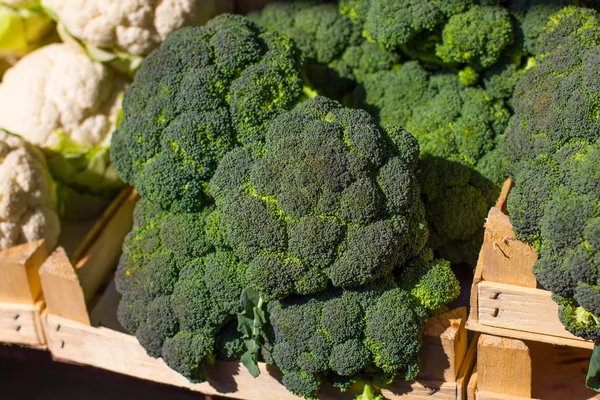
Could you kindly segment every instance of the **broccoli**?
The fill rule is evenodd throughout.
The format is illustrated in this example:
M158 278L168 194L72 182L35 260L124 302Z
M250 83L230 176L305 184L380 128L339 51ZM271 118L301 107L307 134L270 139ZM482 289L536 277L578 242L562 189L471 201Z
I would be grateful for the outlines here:
M164 211L158 206L144 199L137 204L134 215L134 227L126 238L116 275L117 290L123 295L118 310L118 318L123 327L134 334L150 356L163 358L168 365L194 382L205 381L208 367L217 359L238 359L244 349L240 335L236 332L235 315L239 307L239 296L245 284L243 273L245 268L228 248L212 245L211 232L215 231L214 219L210 217L213 207L208 207L197 213L177 213Z
M380 43L389 49L395 49L407 43L423 31L431 31L437 26L445 22L453 15L465 11L473 4L473 0L404 0L398 1L376 0L341 0L340 5L341 13L349 17L363 29L363 34L367 39Z
M429 314L441 303L445 304L457 296L458 283L445 261L434 260L430 250L425 250L423 254L411 260L406 267L409 271L396 277L388 276L355 289L333 289L310 296L291 296L283 300L270 302L268 306L270 322L274 332L273 359L283 372L283 382L292 393L309 398L316 397L321 383L326 380L338 384L342 377L349 382L366 382L364 395L372 394L372 383L386 376L388 380L397 375L405 379L414 379L419 371L419 356L422 332Z
M542 286L552 291L559 306L559 318L570 332L585 339L598 341L600 337L600 212L600 175L598 167L600 160L599 122L597 117L599 100L597 88L600 82L597 69L600 59L600 17L595 10L570 6L551 16L536 44L538 53L535 67L531 68L517 84L513 100L515 111L507 129L505 146L503 152L507 168L514 177L516 185L508 197L508 210L518 238L533 244L539 257L532 271ZM588 384L596 385L593 380L588 380Z
M430 230L430 245L444 257L454 262L466 261L475 264L482 237L484 219L497 197L503 177L499 151L504 130L510 115L502 99L491 98L481 87L464 87L458 75L447 72L430 73L417 61L408 61L394 69L367 75L364 81L360 98L360 106L368 109L377 116L381 124L398 124L415 136L420 146L421 157L417 173Z
M221 15L200 28L184 28L170 35L161 46L143 62L123 100L123 120L112 137L111 158L121 178L137 188L142 196L168 210L194 212L200 210L207 201L206 187L219 161L227 151L239 144L261 140L269 122L283 112L293 107L301 95L302 87L300 76L301 56L291 39L273 32L267 32L244 17L233 15Z
M230 152L221 161L209 185L210 193L215 199L228 243L249 267L245 277L249 283L267 299L279 299L294 293L306 295L322 291L329 281L336 287L355 287L388 274L420 251L426 243L427 232L415 174L418 147L414 139L403 130L393 127L381 131L366 111L343 108L338 102L316 96L277 118L268 129L264 147L244 146ZM398 150L390 143L389 134L398 137Z
M510 13L502 7L480 6L476 5L461 13L453 15L444 26L442 33L442 43L437 46L436 53L444 62L450 63L454 62L461 63L467 63L473 66L486 68L495 64L498 60L503 50L513 42L512 24Z
M361 37L359 29L351 20L339 14L336 4L324 4L314 1L299 1L295 2L277 2L268 4L262 11L253 13L249 17L261 26L291 37L306 57L303 69L304 91L307 98L322 95L348 104L352 103L352 93L362 74L391 68L399 59L395 53L387 51L380 46L367 42Z

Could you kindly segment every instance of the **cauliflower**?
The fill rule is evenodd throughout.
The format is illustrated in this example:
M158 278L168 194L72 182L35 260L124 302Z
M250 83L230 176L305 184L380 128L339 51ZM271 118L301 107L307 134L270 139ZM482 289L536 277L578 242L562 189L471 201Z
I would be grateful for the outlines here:
M220 12L233 11L233 0L115 0L111 1L95 0L42 0L43 5L61 25L63 37L65 33L83 44L93 58L99 61L127 60L134 65L134 69L139 65L140 57L148 54L162 43L168 34L186 25L198 25L203 24Z
M0 129L0 249L5 249L10 247L44 238L49 249L55 248L57 242L60 228L57 208L57 202L54 183L48 172L44 157L39 150L21 138Z
M108 151L111 133L115 128L119 113L122 95L127 81L106 65L89 59L85 53L66 44L52 44L39 49L25 56L6 72L0 85L0 127L20 135L30 142L40 146L47 152L50 171L59 184L59 198L68 219L85 219L98 213L122 185L110 163ZM93 206L89 197L81 198L83 194L99 197L97 204ZM78 207L81 200L86 202L86 207ZM67 215L76 211L72 218Z
M51 18L44 13L41 9L39 0L4 0L0 2L0 57L9 59L21 56L46 43L53 39L54 28L54 24Z

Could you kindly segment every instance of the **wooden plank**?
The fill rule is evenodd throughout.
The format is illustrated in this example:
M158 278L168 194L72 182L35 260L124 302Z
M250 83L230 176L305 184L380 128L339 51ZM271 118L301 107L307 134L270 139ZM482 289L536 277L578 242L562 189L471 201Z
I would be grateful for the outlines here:
M537 281L532 270L538 256L530 245L517 239L508 216L494 206L490 211L485 226L484 243L482 247L483 265L482 276L483 280L534 288L537 287Z
M55 359L75 363L85 364L145 379L182 387L207 394L252 400L265 398L282 399L297 399L280 384L280 377L275 368L261 365L261 375L256 380L249 375L246 369L236 362L218 362L211 371L208 383L192 384L180 375L168 368L162 360L149 357L134 336L101 327L97 328L46 312L42 318L47 335L48 347ZM406 398L411 399L431 398L456 400L458 384L420 375L415 382L398 381L382 390L382 394L388 399ZM441 316L427 326L429 334L440 332L440 328L445 326L440 335L449 338L453 337L459 340L466 332L464 325L466 311L463 307L448 314L446 323L440 322ZM325 387L321 399L351 399L355 395L351 393L341 394L337 389ZM450 351L450 355L446 357L445 364L450 364L460 346L443 346L441 342L434 346L437 351ZM443 356L435 355L435 351L426 348L428 343L436 343L425 339L424 353L432 354L436 360L442 360ZM103 315L98 315L100 322L104 319ZM465 364L461 361L461 372ZM110 296L115 296L111 291Z
M467 333L465 328L466 314L466 307L460 307L452 311L430 319L425 327L424 332L423 345L421 355L421 371L418 377L429 380L442 380L446 382L455 382L467 349Z
M459 371L457 379L457 396L456 396L458 400L467 400L468 394L468 387L467 387L470 382L470 378L476 365L477 355L477 345L479 334L475 334L475 335L472 339Z
M528 396L521 393L507 392L506 385L506 373L504 364L493 363L492 355L486 354L486 350L480 351L478 357L488 357L490 362L485 364L478 362L477 372L473 374L469 385L473 388L474 395L477 400L489 400L493 399L506 400L541 399L547 400L582 399L600 399L600 394L585 387L585 378L591 354L591 350L564 346L556 346L539 342L523 341L517 341L520 347L525 346L530 354L532 377ZM490 337L507 344L510 339L505 339ZM482 375L486 375L489 382L482 384ZM482 368L486 369L487 375L482 373ZM515 358L512 364L516 364L519 360ZM514 347L508 346L510 351L514 351ZM519 366L508 366L513 369Z
M93 298L97 291L117 264L121 253L121 249L125 237L132 228L133 220L133 211L139 198L136 191L129 191L128 195L119 205L104 224L102 229L93 242L74 265L84 296L86 304ZM81 253L76 251L76 254Z
M475 365L472 372L467 386L466 397L467 400L474 400L476 399L477 387L477 378L478 380L477 366Z
M90 323L84 296L78 277L63 248L59 247L54 252L44 263L40 269L40 277L47 308L49 312L59 316L65 317L78 322L89 325Z
M566 330L558 317L558 306L552 299L550 291L535 289L484 281L478 285L479 306L478 315L478 320L480 324L541 334L571 339L581 343L579 347L590 348L593 344L573 335Z
M505 209L509 193L514 184L513 180L511 178L507 178L504 182L498 199L495 205L495 208L500 209L498 210L504 211Z
M40 314L44 306L43 301L39 301L33 305L27 304L23 304L0 302L0 342L18 344L41 349L45 348L45 338L42 327Z
M532 341L549 344L575 347L589 349L593 349L593 343L586 341L582 341L581 338L573 339L554 336L511 329L503 328L481 324L472 320L468 320L466 324L467 330L487 334L509 338Z
M38 270L47 256L47 251L44 239L33 242L24 244L0 251L0 302L10 302L14 303L34 305L39 297L41 290L40 282L38 274Z
M122 204L129 198L133 191L133 189L127 185L111 203L103 213L99 220L94 224L81 241L71 256L70 260L73 265L75 265L82 259L89 248L95 241L109 221L117 211Z
M478 381L477 385L479 390L527 398L531 398L532 378L532 362L529 348L523 341L487 335L481 335L478 341L477 358Z

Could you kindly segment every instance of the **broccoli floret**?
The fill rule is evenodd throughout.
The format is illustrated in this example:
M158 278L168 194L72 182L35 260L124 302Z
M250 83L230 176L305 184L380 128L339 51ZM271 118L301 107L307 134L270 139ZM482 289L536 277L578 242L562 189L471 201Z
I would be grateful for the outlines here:
M368 39L379 43L390 49L395 49L407 43L422 31L430 31L445 21L453 15L464 11L475 2L471 0L404 0L398 1L376 0L341 0L340 5L340 11L362 27L364 36Z
M583 307L579 307L575 301L571 299L561 297L556 295L552 297L559 305L559 318L568 331L575 335L583 338L587 340L596 340L600 335L600 319L598 316L586 311Z
M239 143L263 140L263 133L274 118L294 105L301 95L301 55L290 38L267 31L241 16L223 15L212 20L204 27L182 29L170 35L159 49L146 58L124 96L122 121L112 137L111 158L121 177L136 188L142 196L168 210L192 212L198 211L206 201L206 185L223 155Z
M220 164L210 184L211 193L215 198L228 243L248 266L245 279L267 299L278 299L294 293L307 295L324 289L328 281L339 287L357 286L386 275L419 252L424 245L427 235L414 171L418 152L414 139L404 131L394 128L388 131L380 130L373 119L364 111L347 109L329 99L317 97L303 103L294 110L282 115L273 122L267 132L264 148L260 151L245 147L230 152ZM391 135L405 144L400 154L389 141Z
M508 11L502 7L484 6L475 5L464 12L452 16L445 25L442 34L442 44L437 46L436 53L444 62L466 63L476 68L488 68L497 62L503 50L513 42L512 22Z
M358 376L363 380L374 374L388 373L401 376L406 379L413 379L418 372L422 330L427 319L427 312L407 290L395 287L394 277L386 278L357 289L333 289L310 296L291 296L284 300L269 303L270 321L273 327L275 344L273 355L276 363L284 374L283 382L289 390L298 395L312 397L316 396L321 382L330 375L344 379L343 388Z
M302 51L305 58L303 72L305 96L309 98L321 95L346 103L352 103L351 95L357 83L361 83L361 74L390 68L399 59L395 53L386 51L380 46L367 42L361 37L359 28L349 19L339 14L336 4L319 4L314 1L301 1L297 2L277 2L269 4L262 10L249 17L265 28L290 36Z
M215 248L206 232L212 207L205 208L201 212L188 214L163 211L160 207L144 199L137 204L134 215L134 227L126 238L116 275L117 290L123 295L119 305L118 318L125 329L135 334L141 344L152 357L162 357L169 366L193 381L206 380L206 370L215 358L230 359L239 356L243 343L232 322L239 307L239 297L244 285L244 272L247 267L239 262L233 253L226 248Z
M499 187L504 177L502 173L502 160L499 153L502 135L510 114L502 99L491 98L481 87L465 87L455 73L429 73L419 62L409 61L394 69L368 75L364 80L361 106L368 109L377 116L381 124L398 124L415 136L420 146L421 155L417 175L421 188L431 234L430 245L444 257L453 262L466 261L475 264L482 237L483 220L499 194Z
M453 272L448 261L441 259L433 260L433 254L430 249L427 249L418 261L413 262L410 266L404 268L401 272L398 281L417 299L420 304L433 314L437 314L440 309L454 299L460 295L460 285Z

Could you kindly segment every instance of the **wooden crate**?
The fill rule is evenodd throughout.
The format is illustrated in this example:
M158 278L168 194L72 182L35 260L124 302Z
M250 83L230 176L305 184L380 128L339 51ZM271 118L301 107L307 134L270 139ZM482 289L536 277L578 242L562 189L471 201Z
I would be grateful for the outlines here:
M505 184L498 202L490 211L485 226L484 242L479 257L471 292L471 309L466 329L497 336L591 349L594 344L573 335L566 330L558 318L558 305L551 299L551 292L541 289L532 271L537 258L535 251L530 245L517 239L507 214L503 211L512 183L509 179Z
M41 314L45 306L39 274L39 269L48 257L48 249L43 239L35 242L25 244L0 251L0 342L15 344L41 349L46 349L46 342L41 323ZM120 207L131 195L133 189L129 188L121 192L108 208L98 221L79 223L64 223L59 243L74 250L71 260L76 267L103 253L97 242L99 234L111 219L120 211ZM114 240L119 247L128 229L114 232ZM111 247L110 252L115 252Z
M201 384L192 384L185 378L166 366L162 359L156 359L147 355L134 336L124 333L116 319L116 311L119 299L111 276L106 280L107 272L116 267L116 257L109 257L113 263L89 264L77 268L59 249L49 257L40 270L41 283L48 306L41 317L49 348L55 360L93 366L139 378L186 388L205 394L244 399L293 399L298 398L289 393L281 383L281 376L277 369L264 364L260 364L261 374L255 380L239 362L218 362L212 367L208 381ZM475 344L467 350L466 311L464 307L431 319L425 328L422 355L422 372L414 382L397 382L382 391L387 399L410 398L466 399L466 385L475 361ZM352 393L342 394L336 389L330 387L324 389L321 399L353 398ZM107 225L100 236L112 237L111 231L118 223Z
M508 180L495 207L490 210L485 226L484 242L479 257L471 292L471 309L466 328L482 334L478 339L476 364L467 387L468 400L549 399L579 399L600 398L597 393L585 388L585 380L593 343L570 334L563 326L558 317L558 305L552 301L551 292L541 289L532 271L538 256L531 246L517 239L505 209L506 200L513 182Z
M477 346L477 363L467 388L467 399L472 400L522 400L527 399L566 400L600 399L600 394L586 388L584 383L592 350L582 348L556 345L541 342L522 340L482 334L479 338Z

